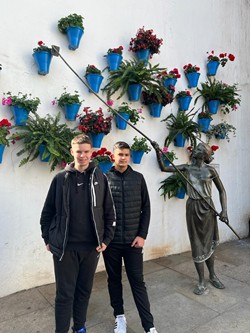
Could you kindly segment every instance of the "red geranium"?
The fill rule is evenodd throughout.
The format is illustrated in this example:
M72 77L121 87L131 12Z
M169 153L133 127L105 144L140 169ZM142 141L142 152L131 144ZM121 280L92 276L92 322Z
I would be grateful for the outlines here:
M153 34L153 30L152 29L148 30L145 30L143 25L143 27L139 29L138 30L135 38L131 38L130 43L129 51L131 51L135 52L141 50L149 49L150 50L151 58L154 53L159 53L160 46L163 44L163 39L160 39L156 37L157 36Z
M83 111L85 112L85 114L79 116L80 126L79 124L78 129L85 133L96 133L94 134L102 133L107 134L111 131L112 116L104 117L104 114L101 107L96 112L92 111L89 107L85 107Z
M8 146L9 146L9 142L7 138L7 135L10 134L9 128L11 127L11 123L7 120L9 119L2 119L0 122L0 144L2 144Z
M197 65L193 65L190 63L188 64L183 66L183 67L185 74L189 73L196 72L200 71L200 67L196 66Z
M104 147L97 151L93 151L91 158L91 160L97 164L100 162L105 161L110 162L114 162L114 155Z
M229 53L230 54L224 53L220 53L219 56L217 56L214 54L214 50L212 50L210 54L207 52L209 54L207 58L208 62L214 61L219 62L222 66L223 67L225 66L228 60L233 61L235 60L235 56L233 54Z

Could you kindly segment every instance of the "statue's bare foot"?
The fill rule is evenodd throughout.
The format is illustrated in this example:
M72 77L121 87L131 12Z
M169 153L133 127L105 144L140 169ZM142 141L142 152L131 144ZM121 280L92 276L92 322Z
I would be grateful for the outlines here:
M199 295L203 295L204 293L207 289L208 288L204 285L202 285L198 284L193 291L194 294Z
M225 287L223 283L215 276L216 277L211 278L211 276L209 280L212 285L216 288L220 289L224 289Z

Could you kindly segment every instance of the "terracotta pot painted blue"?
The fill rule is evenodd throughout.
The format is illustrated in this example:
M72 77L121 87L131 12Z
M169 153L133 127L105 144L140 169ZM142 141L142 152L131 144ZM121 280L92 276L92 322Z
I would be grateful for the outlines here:
M39 151L40 160L43 162L48 162L50 158L50 153L48 156L44 158L43 157L44 152L46 148L46 145L42 144L41 144L38 149Z
M177 191L176 197L180 199L184 199L185 197L185 189L183 188L179 189Z
M188 82L188 87L191 88L197 87L200 75L200 73L196 72L190 72L192 73L187 73L186 75Z
M86 77L88 83L91 89L96 93L98 93L100 89L101 84L103 79L103 76L99 74L93 73L89 73L91 74L87 74ZM91 90L90 91L91 93Z
M102 141L104 137L104 133L88 133L88 135L90 138L91 139L93 148L100 148L101 146Z
M178 134L174 140L174 146L179 147L183 147L185 146L185 142L186 140L184 136L182 135L184 134L179 133L181 134Z
M37 52L33 53L33 56L35 61L38 68L38 74L43 75L45 75L49 73L51 61L52 59L52 55L50 52L44 51L40 51L42 52Z
M144 61L145 67L148 63L148 62L150 55L151 54L149 49L143 50L145 49L136 51L136 55L139 61Z
M210 61L212 62L208 62L207 65L207 75L210 76L215 76L217 72L217 70L220 64L218 61Z
M201 129L201 131L205 133L208 132L209 127L211 122L211 119L207 118L202 118L198 119L198 124L200 125Z
M113 164L113 162L106 161L102 161L98 163L98 167L101 169L103 173L108 172L111 168Z
M128 90L129 100L132 101L139 101L141 95L142 85L140 84L131 84L128 86Z
M117 53L110 53L108 54L107 55L107 60L109 68L110 71L117 70L118 70L123 58L122 55L121 55Z
M165 166L170 166L170 161L165 158L163 158L163 163L164 161Z
M72 121L76 120L76 117L78 112L81 105L80 103L76 103L72 104L65 104L64 106L65 114L65 118L70 121Z
M13 112L14 118L15 123L17 126L26 125L26 122L28 118L29 113L30 112L25 109L21 107L17 106L12 106L11 108Z
M66 31L69 43L68 48L71 50L75 50L79 47L80 41L84 33L84 30L82 28L78 27L69 27Z
M134 164L140 164L143 156L144 155L144 151L142 150L135 151L131 150L132 160Z
M151 103L153 104L149 104L150 110L150 114L152 117L159 118L161 116L161 112L163 107L162 104L158 103Z
M163 82L164 87L170 88L170 86L175 86L177 82L177 79L175 78L166 78L168 79L164 79Z
M220 105L220 101L218 100L211 100L209 101L208 102L208 108L210 113L212 114L216 114Z
M121 130L125 130L127 126L127 122L117 115L116 116L116 124L117 128ZM130 116L128 113L126 113L120 112L119 114L128 121Z
M190 101L191 103L192 97L190 96L186 96L178 98L177 99L177 100L179 104L179 109L180 111L184 111L188 110L188 109L190 105Z
M0 165L2 163L3 153L4 153L5 145L4 144L0 144Z

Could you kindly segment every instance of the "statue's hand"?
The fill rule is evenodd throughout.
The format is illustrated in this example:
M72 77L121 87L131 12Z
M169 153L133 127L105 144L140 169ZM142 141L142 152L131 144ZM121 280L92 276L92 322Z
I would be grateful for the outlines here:
M219 219L223 222L227 224L229 224L229 220L227 215L228 214L222 211L219 215Z

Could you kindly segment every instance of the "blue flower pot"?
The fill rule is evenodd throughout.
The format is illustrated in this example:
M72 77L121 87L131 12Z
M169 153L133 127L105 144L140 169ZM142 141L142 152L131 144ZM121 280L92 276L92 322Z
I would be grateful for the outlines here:
M81 105L80 103L76 103L72 104L65 104L64 106L65 114L65 118L70 121L72 121L76 120L76 117L78 112Z
M101 146L102 141L104 137L104 133L88 133L88 135L90 138L91 139L93 148L100 148Z
M221 133L219 134L215 134L215 138L218 139L225 139L225 134Z
M118 70L123 58L122 55L121 55L117 53L109 53L108 55L107 53L107 58L109 69L110 71L117 70Z
M5 147L5 145L4 144L0 144L0 165L2 163L2 159Z
M174 140L174 146L179 147L183 147L185 146L185 142L186 140L184 136L182 135L184 134L178 134Z
M165 166L170 166L170 161L165 158L163 158L163 163L164 161Z
M116 116L116 124L117 128L121 130L125 130L127 126L127 122L117 115ZM130 116L128 115L130 114L126 113L120 112L119 114L128 121Z
M139 101L141 95L142 85L140 84L131 84L128 86L128 90L129 100L132 101Z
M191 88L197 87L199 78L200 77L200 73L196 72L190 72L192 73L188 73L187 72L186 77L188 81L188 87Z
M158 103L151 103L153 104L149 104L150 110L150 114L152 117L159 118L161 116L161 112L163 107L162 104Z
M38 147L40 157L40 161L44 162L48 162L50 158L50 153L47 157L43 157L44 152L46 148L46 145L42 144Z
M33 53L33 56L38 68L38 74L43 75L45 75L49 73L50 66L52 58L52 54L50 52L44 51L40 51L42 52L37 52Z
M170 88L170 86L175 86L177 82L177 79L175 78L166 78L168 79L164 79L163 82L164 87Z
M29 113L30 112L25 109L18 106L12 106L11 108L13 112L14 118L15 123L17 126L26 125L26 122L28 118Z
M134 164L140 164L143 156L144 155L144 151L142 150L135 151L131 150L132 160Z
M183 188L179 189L177 191L176 197L180 199L184 199L185 197L185 189Z
M177 99L177 100L179 104L179 109L180 111L184 111L188 110L188 109L190 105L190 101L191 103L192 97L190 96L183 96L185 97L181 97Z
M100 89L101 84L103 79L103 76L99 74L93 73L89 73L91 74L87 74L86 78L89 85L92 90L96 93L98 93ZM91 90L90 91L91 93Z
M198 124L200 125L201 129L201 131L205 133L208 132L209 127L211 122L211 119L207 118L202 118L198 119Z
M108 172L111 168L113 164L112 162L106 161L102 161L98 163L98 166L102 171L104 173Z
M207 65L207 75L210 76L215 76L217 72L217 70L220 64L218 61L210 61L212 62L208 62Z
M150 55L151 54L149 49L147 49L143 50L145 49L136 51L136 55L139 61L144 61L144 62L145 67L148 63L148 62Z
M211 100L209 101L208 102L208 108L210 113L213 114L217 114L218 109L220 105L220 100Z
M69 27L66 31L69 43L68 48L71 50L75 50L79 47L80 41L84 33L84 30L82 28L78 27Z

